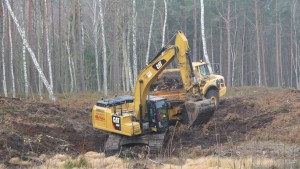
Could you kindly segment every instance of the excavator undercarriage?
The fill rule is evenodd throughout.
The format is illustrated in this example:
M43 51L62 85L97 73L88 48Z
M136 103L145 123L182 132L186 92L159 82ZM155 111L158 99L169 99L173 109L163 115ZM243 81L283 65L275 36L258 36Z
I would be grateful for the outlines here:
M168 131L162 131L164 132L156 133L152 133L141 135L131 137L113 134L111 133L108 138L105 145L104 149L105 153L107 156L115 154L120 154L123 148L124 147L140 145L144 145L148 146L151 154L159 154L163 149L164 144L167 138L167 135Z

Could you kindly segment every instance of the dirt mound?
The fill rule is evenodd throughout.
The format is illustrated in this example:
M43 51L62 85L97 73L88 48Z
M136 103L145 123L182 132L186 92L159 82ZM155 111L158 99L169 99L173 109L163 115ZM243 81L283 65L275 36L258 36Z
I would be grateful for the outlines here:
M182 153L182 149L186 149L188 153L192 156L209 155L217 153L218 154L229 152L230 155L240 154L242 152L245 154L253 154L253 151L257 152L257 144L267 142L274 145L273 147L269 147L268 156L281 156L280 152L270 154L278 148L278 144L286 146L286 149L296 147L293 157L300 157L300 150L299 146L300 140L300 92L296 90L286 89L249 88L245 88L243 89L233 89L232 91L237 92L232 96L226 97L218 110L214 114L214 116L207 124L189 129L184 126L175 130L179 134L175 134L174 140L177 140L176 145L172 146L179 151L174 150L174 154L180 155ZM247 146L248 150L241 150L240 147L246 148L244 147ZM262 149L267 146L263 146L259 149ZM263 153L263 150L258 153ZM255 144L248 144L250 142ZM241 92L246 91L246 93Z
M106 137L106 134L93 129L90 123L91 120L90 113L91 108L79 108L65 107L50 103L36 102L29 102L18 99L5 98L1 97L0 100L0 162L8 162L13 157L20 157L23 159L29 159L40 156L42 154L53 155L59 153L65 153L74 156L90 151L99 151Z

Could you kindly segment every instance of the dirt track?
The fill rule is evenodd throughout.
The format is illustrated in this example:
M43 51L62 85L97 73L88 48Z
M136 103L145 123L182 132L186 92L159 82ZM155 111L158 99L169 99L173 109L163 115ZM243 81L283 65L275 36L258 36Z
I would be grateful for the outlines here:
M174 127L170 129L170 135L174 135L173 141L169 143L170 148L165 156L189 157L194 158L199 156L216 154L226 156L261 154L268 157L275 158L285 153L288 157L300 159L300 92L295 90L285 89L241 88L231 90L231 96L224 98L219 110L215 112L214 116L207 124L190 129L183 125L181 125L174 130ZM56 104L18 100L20 99L0 98L0 163L8 164L9 160L13 157L21 157L25 159L35 160L41 154L52 155L59 153L64 153L74 156L91 151L102 151L104 141L107 137L106 133L95 130L91 127L90 118L90 111L93 104L85 107L81 107L77 104L73 107Z

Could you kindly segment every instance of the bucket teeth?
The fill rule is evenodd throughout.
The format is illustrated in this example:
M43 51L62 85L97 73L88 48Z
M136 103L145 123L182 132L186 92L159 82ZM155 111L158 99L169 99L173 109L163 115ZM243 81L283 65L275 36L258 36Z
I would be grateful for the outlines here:
M196 101L186 101L184 105L184 112L183 117L184 115L183 122L191 127L196 125L200 125L206 123L212 116L214 112L215 108L214 104L213 103L210 99L204 99L206 100Z

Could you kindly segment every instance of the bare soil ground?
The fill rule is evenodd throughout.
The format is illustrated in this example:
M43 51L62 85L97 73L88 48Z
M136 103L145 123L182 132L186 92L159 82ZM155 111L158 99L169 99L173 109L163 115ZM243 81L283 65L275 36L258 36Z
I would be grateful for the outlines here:
M291 161L300 161L300 91L291 89L267 88L259 88L246 87L242 88L234 88L230 90L212 119L204 125L191 128L181 125L171 128L169 133L170 137L166 150L161 154L165 157L174 157L182 159L195 158L203 156L214 155L225 157L244 156L242 157L257 155L269 158L284 158ZM55 104L48 102L44 102L0 97L0 162L7 167L15 167L13 159L19 158L25 161L30 161L39 164L43 163L40 155L53 156L56 154L66 154L73 157L92 151L101 152L103 149L103 144L107 137L106 133L92 128L90 114L93 104L92 102L80 97L74 100L66 99Z

